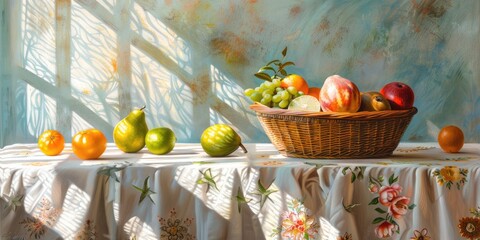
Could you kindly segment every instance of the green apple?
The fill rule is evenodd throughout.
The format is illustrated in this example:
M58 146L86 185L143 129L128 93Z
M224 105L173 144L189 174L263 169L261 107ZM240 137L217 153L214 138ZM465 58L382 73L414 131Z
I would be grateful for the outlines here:
M174 133L171 129L164 127L155 128L148 131L145 137L145 143L147 148L150 152L154 154L161 155L166 154L172 151L175 145L176 141L176 137Z

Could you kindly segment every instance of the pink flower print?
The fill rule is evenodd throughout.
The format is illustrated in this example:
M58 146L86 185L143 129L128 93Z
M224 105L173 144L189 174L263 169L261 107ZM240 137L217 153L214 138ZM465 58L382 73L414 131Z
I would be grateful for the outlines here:
M372 193L377 193L378 191L378 186L375 184L371 183L368 188L370 189L368 190Z
M402 191L402 187L396 183L390 186L382 186L379 191L379 202L383 205L388 207L392 204L392 200L397 197L400 192Z
M408 205L410 201L411 200L407 197L402 196L394 198L391 202L391 204L389 207L389 211L393 217L398 219L402 216L406 214L409 207Z
M298 213L292 212L288 212L283 214L282 228L284 229L283 234L282 232L282 237L293 239L303 239L306 234L311 238L317 233L317 229L311 226L314 224L314 218L310 217L303 211Z
M387 238L393 235L396 230L397 232L398 226L395 225L387 221L385 221L375 228L375 233L377 237L382 238Z

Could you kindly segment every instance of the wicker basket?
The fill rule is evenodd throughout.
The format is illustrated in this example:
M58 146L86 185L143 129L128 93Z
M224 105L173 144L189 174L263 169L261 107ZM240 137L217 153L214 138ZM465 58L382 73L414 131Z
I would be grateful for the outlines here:
M271 108L255 102L250 108L255 111L260 122L270 140L280 153L285 156L300 158L369 158L382 157L391 155L399 143L401 138L417 109L367 112L347 113L323 112L305 112Z

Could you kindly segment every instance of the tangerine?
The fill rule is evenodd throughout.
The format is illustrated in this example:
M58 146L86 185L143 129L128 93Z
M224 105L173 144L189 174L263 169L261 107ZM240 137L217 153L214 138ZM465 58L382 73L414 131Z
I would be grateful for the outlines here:
M318 99L316 100L320 100L320 92L321 88L315 87L310 87L308 91L308 95L312 96L316 98Z
M464 136L463 131L459 128L453 125L449 125L442 128L438 135L438 142L443 151L449 153L456 153L460 151L464 144Z
M281 80L281 84L280 86L285 89L291 86L295 87L298 91L302 91L306 96L309 92L309 87L307 82L302 76L295 74L290 74Z
M104 134L100 130L96 129L87 129L76 133L72 139L72 149L75 155L81 159L85 160L92 159L97 159L103 154L106 149L107 145L107 140Z
M59 154L63 151L64 147L64 143L65 143L63 135L58 131L56 130L46 130L39 136L38 141L38 146L41 151L46 155L50 156L54 156Z

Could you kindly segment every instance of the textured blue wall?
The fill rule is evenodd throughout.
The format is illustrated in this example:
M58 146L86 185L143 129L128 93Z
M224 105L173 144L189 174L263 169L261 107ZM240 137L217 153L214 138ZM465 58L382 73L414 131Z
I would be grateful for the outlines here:
M403 141L436 141L437 129L449 124L457 125L464 130L467 142L480 142L480 14L480 0L455 1L416 0L384 1L312 0L308 1L264 0L196 1L104 0L64 1L56 10L53 1L23 1L3 2L2 27L2 106L1 145L19 142L35 142L36 137L45 129L56 128L64 132L68 140L76 131L89 127L100 128L110 139L113 126L133 108L146 105L149 127L168 126L176 132L179 142L198 142L202 130L212 123L226 122L238 129L246 142L269 142L253 112L247 107L251 102L243 96L243 89L256 86L261 82L253 77L258 68L270 60L278 57L285 46L289 48L287 58L296 63L288 72L303 75L312 86L321 86L325 78L334 74L339 74L355 82L362 91L377 90L390 81L401 81L410 85L416 93L416 106L419 110L404 136Z

